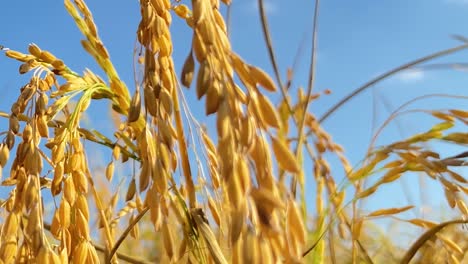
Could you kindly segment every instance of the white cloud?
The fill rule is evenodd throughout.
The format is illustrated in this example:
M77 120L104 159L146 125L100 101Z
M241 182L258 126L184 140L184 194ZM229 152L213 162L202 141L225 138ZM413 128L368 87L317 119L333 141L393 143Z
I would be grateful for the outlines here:
M264 0L263 3L264 8L265 12L267 15L271 15L275 14L279 10L278 5L278 3L274 0ZM258 14L259 10L259 4L257 0L249 0L250 4L247 7L250 11L255 13Z
M468 0L446 0L447 3L462 4L468 4Z
M405 82L410 82L419 81L423 79L424 79L425 76L424 71L423 71L419 69L410 69L402 72L397 75L398 80Z

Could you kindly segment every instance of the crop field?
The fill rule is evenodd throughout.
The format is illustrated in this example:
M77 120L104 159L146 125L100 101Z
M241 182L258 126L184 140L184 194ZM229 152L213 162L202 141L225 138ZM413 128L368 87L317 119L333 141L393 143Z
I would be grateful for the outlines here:
M397 109L374 134L364 156L358 164L351 164L346 151L322 125L325 120L333 119L333 114L350 100L375 84L411 67L468 48L468 40L458 37L462 44L413 60L380 75L352 91L321 115L314 113L310 106L334 91L314 89L319 1L315 1L315 11L310 14L313 22L308 77L303 86L296 85L294 68L280 72L263 0L258 1L259 25L262 29L261 42L270 62L267 68L251 64L233 49L229 33L230 0L139 0L140 20L135 37L134 65L128 65L128 72L134 72L135 83L127 83L119 76L90 9L83 0L64 0L64 7L83 36L80 44L99 66L99 74L87 68L81 73L46 48L32 43L23 47L1 47L7 59L16 60L24 85L11 92L17 100L11 105L0 105L0 118L8 120L7 127L1 127L0 142L1 189L8 194L0 203L0 263L468 263L467 208L468 178L460 170L467 166L468 110L450 106L445 109L423 109L417 114L429 117L432 123L421 132L385 145L375 144L383 130L406 110L403 106ZM382 207L370 212L362 208L366 201L373 201L375 193L409 174L422 175L438 185L445 200L443 210L454 210L457 217L438 222L418 217L407 217L406 212L421 209L415 203L400 207ZM107 122L113 131L99 131L86 123L92 105L108 103L109 118L98 122ZM392 232L375 235L379 226L374 220L395 221L394 231L404 232L410 227L420 231L409 239L409 246L402 247ZM185 37L191 44L189 50L174 50L172 23L183 21L189 33ZM447 156L430 147L432 142L450 143L462 151ZM100 148L109 162L99 169L91 165L96 156L89 146ZM203 107L204 121L194 114L195 106L187 102L187 97L193 95ZM439 96L451 100L468 100L468 94L449 95L442 92ZM178 67L174 62L174 53L186 55L184 63ZM130 175L122 180L122 171L128 171Z

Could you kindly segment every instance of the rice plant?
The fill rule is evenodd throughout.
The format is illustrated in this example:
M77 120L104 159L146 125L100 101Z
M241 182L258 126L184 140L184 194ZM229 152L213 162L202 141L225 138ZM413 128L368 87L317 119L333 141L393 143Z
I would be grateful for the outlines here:
M385 146L371 146L362 162L353 167L347 159L345 151L322 126L323 121L350 99L382 80L412 66L467 48L467 43L410 62L381 75L358 88L319 118L309 110L309 104L324 94L313 92L315 62L312 56L308 84L295 95L290 91L293 72L284 77L279 72L263 6L263 0L259 0L261 23L274 75L248 62L232 49L226 20L219 10L221 5L231 5L231 0L194 0L190 1L139 0L141 20L136 32L139 52L134 54L141 71L135 77L135 87L130 87L121 79L99 34L91 12L83 0L64 0L65 7L84 37L81 44L102 70L105 76L99 76L91 71L77 72L45 48L30 43L26 52L3 48L6 56L19 62L19 73L33 76L17 92L17 100L0 114L9 120L0 148L0 167L10 166L9 172L3 169L2 186L10 186L11 191L7 199L1 202L2 226L0 240L0 263L327 263L457 263L467 260L467 235L457 228L468 222L468 208L466 202L468 187L466 177L455 172L453 168L467 166L467 151L444 158L428 147L427 142L440 141L466 146L468 115L466 109L429 110L421 112L439 121L423 132ZM389 239L372 237L372 220L380 217L395 219L397 214L413 209L414 205L396 208L384 208L368 213L361 210L359 202L368 199L384 185L397 181L408 172L423 173L443 186L448 208L458 208L460 219L438 223L419 218L409 219L398 218L399 223L419 226L425 230L409 248L400 248ZM95 101L108 102L115 118L106 121L116 126L114 131L98 131L82 124L83 117ZM190 30L191 50L174 51L170 26L174 19L184 20ZM193 114L185 99L186 94L194 94L204 103L206 116L212 116L216 133L211 135ZM85 147L91 144L100 145L112 158L103 171L88 165L93 156ZM133 168L133 175L121 185L115 180L116 166ZM175 51L188 54L182 68L176 68L172 56ZM328 155L336 156L341 161L341 168L331 168ZM314 182L316 193L307 192L306 180ZM403 108L395 112L381 129L403 112ZM306 203L305 194L314 196L315 206ZM313 169L306 169L304 160L310 160ZM346 181L339 181L337 175L345 173ZM273 95L282 99L276 104L271 101ZM54 202L44 199L44 194L52 195ZM52 212L44 208L53 202ZM455 124L463 130L453 131ZM317 33L314 25L314 47ZM363 184L372 177L372 184ZM318 14L317 0L314 17ZM383 249L377 245L387 243Z

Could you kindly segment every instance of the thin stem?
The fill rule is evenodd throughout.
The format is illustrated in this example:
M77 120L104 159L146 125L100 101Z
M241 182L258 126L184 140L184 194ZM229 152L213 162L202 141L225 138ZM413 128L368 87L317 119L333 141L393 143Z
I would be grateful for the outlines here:
M468 99L468 97L466 96L457 95L445 94L429 94L425 95L419 96L408 101L401 105L395 110L394 110L381 126L378 129L373 136L367 151L368 155L374 147L376 141L378 137L382 132L385 127L387 127L390 122L395 119L395 117L401 113L403 109L417 101L429 98L438 97L446 98L463 99Z
M100 215L101 221L102 219L104 229L103 231L106 239L107 245L107 247L105 253L107 253L109 248L111 248L113 242L113 238L111 232L110 227L105 215L102 202L95 186L93 179L89 170L87 166L86 165L86 169L85 173L88 180L92 188L92 193L94 197L96 208L98 211ZM109 258L110 262L111 258Z
M116 252L115 254L117 257L118 258L125 261L129 263L136 264L146 264L153 263L151 262L134 257L123 253ZM105 247L98 244L92 243L92 244L96 250L105 254L106 250L107 251ZM46 222L44 222L43 226L45 227L43 228L50 232L51 228L51 224ZM0 204L4 203L6 201L0 200ZM27 219L27 216L22 216L26 219Z
M272 66L274 71L277 82L279 87L280 87L283 97L287 98L286 97L287 92L283 90L283 83L281 79L274 52L271 37L269 32L269 28L264 8L263 0L258 0L260 18L264 36L266 42L267 48Z
M405 254L400 263L405 264L409 263L414 256L417 252L424 244L424 243L432 238L440 231L447 226L455 224L464 224L468 223L468 220L464 219L457 219L459 220L454 220L441 223L439 225L435 226L427 231L417 239L407 252Z
M301 58L300 54L301 55L302 54L305 47L306 39L307 39L307 35L308 34L304 33L302 39L294 57L294 58L291 69L290 76L287 78L285 86L286 91L288 91L292 83L292 81L294 74L295 73Z
M302 150L302 146L304 139L304 135L303 130L307 113L308 106L310 101L309 99L312 92L315 75L316 50L317 38L317 25L319 10L319 5L320 1L316 0L315 3L313 21L312 47L311 48L311 59L309 73L309 78L306 96L306 100L304 104L301 120L300 119L298 130L298 140L296 148L296 158L299 159L301 150ZM296 196L297 180L296 175L291 182L291 188L293 196Z
M320 0L316 0L315 3L313 22L313 27L312 46L311 59L309 71L308 88L307 92L308 96L310 96L312 91L315 78L316 59L317 37L318 20ZM304 107L305 111L306 110L308 105L308 101L307 101L305 106Z
M287 96L287 88L282 83L281 79L274 54L271 38L270 37L268 24L266 19L266 15L264 9L263 2L262 0L258 0L260 17L264 36L269 54L270 60L275 72L276 79L281 91L283 99L290 114L296 126L298 123L295 116ZM314 157L312 149L306 139L305 141L306 149L313 160Z
M123 253L116 252L115 254L117 257L118 258L125 261L129 263L136 264L147 264L154 263L149 261L140 259ZM98 251L103 252L107 251L106 250L103 246L95 244L93 244L94 248Z
M430 60L450 54L464 49L468 48L468 44L465 44L436 52L426 56L420 58L397 67L369 81L363 85L356 89L348 95L346 96L333 106L319 119L319 123L322 123L332 114L351 99L357 95L368 89L368 88L381 81L401 71Z
M110 264L110 261L118 249L130 232L134 227L141 219L146 213L149 209L149 207L147 207L141 211L137 216L127 227L116 242L112 249L111 249L108 257L108 261Z

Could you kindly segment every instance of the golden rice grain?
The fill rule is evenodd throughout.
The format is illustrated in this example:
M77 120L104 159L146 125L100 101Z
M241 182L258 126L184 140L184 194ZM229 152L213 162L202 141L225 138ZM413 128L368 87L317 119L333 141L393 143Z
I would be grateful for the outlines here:
M52 181L51 191L54 196L58 195L62 190L63 172L63 162L59 162L59 163L55 165L54 174L54 178Z
M76 190L73 179L71 176L69 176L65 179L64 184L64 195L65 199L69 202L70 205L74 205L76 197Z
M173 259L175 257L174 254L174 243L173 238L168 224L165 220L162 225L162 236L166 254L168 255L169 259Z
M218 111L219 106L222 99L221 95L222 91L222 89L221 85L219 81L215 80L212 84L212 86L208 88L206 95L207 95L206 99L205 108L205 114L208 115L212 114Z
M30 211L31 210L33 206L37 206L37 202L39 201L39 191L38 184L35 177L31 178L30 177L25 191L25 198L24 196L25 206L28 211Z
M52 161L55 163L57 163L63 160L64 159L65 143L63 143L63 142L59 144L54 146L52 150Z
M58 59L56 60L55 60L51 63L52 67L53 67L57 70L61 71L66 69L66 66L62 60Z
M88 221L81 210L77 210L77 213L75 214L76 218L75 217L76 224L76 228L79 236L84 239L87 240L91 237L89 237L89 232Z
M444 140L450 141L463 144L468 144L468 133L463 133L453 132L455 133L451 133L443 137Z
M186 19L192 14L190 14L191 12L189 8L185 5L183 4L181 4L174 7L173 8L176 14L180 17L184 19Z
M404 206L406 207L396 208L380 209L369 214L366 216L371 217L387 215L397 214L411 209L415 207L413 206Z
M8 214L8 215L2 226L2 233L1 231L2 237L9 237L16 236L18 229L19 225L19 221L18 216L16 213L10 213L12 214Z
M193 35L193 39L192 41L193 49L196 59L201 63L206 60L207 54L207 50L202 38L196 29L195 32Z
M460 264L460 262L457 257L453 254L449 254L449 256L448 261L453 264Z
M10 150L12 149L15 143L15 136L13 132L12 131L8 131L7 134L6 139L5 141L8 148Z
M457 173L452 171L448 171L448 174L455 180L461 183L468 183L468 180L461 175Z
M251 232L246 232L244 235L242 252L242 263L261 263L259 262L258 262L261 255L259 251L259 245L257 237Z
M114 163L112 160L106 167L106 173L105 171L106 178L108 181L112 181L112 180L114 173ZM117 147L118 148L113 148L116 149L121 149Z
M251 192L251 196L252 196L256 204L257 209L258 209L263 212L268 212L269 215L273 210L278 208L282 209L285 207L283 203L274 193L270 191L265 188L254 188Z
M217 206L215 202L211 196L209 196L208 199L208 205L211 213L217 225L220 226L221 222L221 217L219 212L217 208Z
M220 187L220 179L219 174L217 169L218 168L213 165L209 165L209 170L212 183L214 188L217 189Z
M222 15L219 11L219 9L214 9L213 12L215 22L216 20L216 25L221 29L224 34L227 34L227 28L224 19Z
M112 220L111 224L112 226L116 225L119 219L134 211L134 210L136 207L136 203L133 201L128 201L123 208L121 208L118 212L116 218Z
M452 122L456 119L454 117L448 114L438 111L432 111L431 113L434 117L447 121Z
M227 100L225 100L220 103L217 113L217 115L216 126L219 139L223 140L231 136L232 128L232 126L230 118L231 113L230 112ZM213 158L213 162L217 162ZM213 151L214 155L215 151ZM214 145L213 148L211 149L214 149Z
M468 216L468 208L466 204L463 200L458 199L456 203L458 208L465 217Z
M406 170L405 169L404 167L395 167L391 169L383 176L383 177L381 181L383 183L387 183L392 182L396 180L401 177L402 173Z
M155 185L157 188L158 192L162 194L162 195L166 194L167 190L167 184L170 177L168 171L163 168L161 163L160 162L156 162L157 165L158 163L157 170L158 173L155 174L156 178L154 179Z
M458 188L455 184L448 180L444 177L440 177L438 178L441 183L449 190L454 193L458 192Z
M60 222L59 216L59 212L60 211L56 210L53 215L51 224L50 229L51 234L57 239L60 239L60 237L62 230L61 230L62 228Z
M197 98L200 99L205 95L211 85L212 81L212 71L210 66L208 60L205 60L200 63L200 66L197 75L197 79L196 88Z
M30 45L29 43L28 49L29 53L37 58L39 58L41 54L41 50L36 44L32 43Z
M69 166L69 170L67 170L73 172L76 171L80 171L81 169L81 155L83 154L76 152L74 152L71 156L68 161L69 161L67 165Z
M247 116L246 116L241 119L240 134L240 140L241 144L247 148L247 150L249 150L253 147L254 139L254 135L255 131L253 125L253 121Z
M6 144L0 144L0 166L1 168L5 167L6 164L9 158L9 154L10 152Z
M37 117L37 129L41 137L48 138L49 136L49 129L47 123L47 117L44 115L40 115L42 116Z
M74 183L74 185L77 190L82 193L87 193L88 191L89 186L88 181L85 175L82 171L74 171L72 172L72 176Z
M260 95L256 98L258 99L257 101L260 112L260 116L263 121L267 124L272 127L276 128L280 128L281 121L280 120L278 113L276 109L273 105L265 96Z
M167 169L171 168L170 153L170 149L169 151L168 146L172 146L172 144L167 144L167 143L164 145L160 145L158 151L158 156L160 157L160 161L163 168ZM172 139L168 142L172 143Z
M133 199L135 195L136 191L136 183L134 178L133 178L128 186L127 192L126 195L125 202L127 202Z
M170 41L165 35L161 35L159 40L158 43L160 48L159 53L160 51L160 56L170 56L172 53L172 46Z
M9 117L9 129L12 133L17 134L18 134L20 126L19 125L19 121L17 117L13 115Z
M49 255L51 254L44 246L40 246L42 247L40 248L36 258L39 264L40 263L44 263L49 264L50 262Z
M250 69L247 64L245 64L242 60L237 54L233 53L231 53L230 57L232 64L232 65L238 76L247 89L251 89L255 86L255 82L252 78L251 76Z
M295 201L291 199L289 199L287 207L287 225L291 230L295 237L302 245L304 245L306 241L306 230L300 213L299 210L296 205Z
M372 187L371 187L363 191L359 192L356 196L357 199L362 199L371 195L376 191L377 191L378 186L374 186Z
M457 243L443 235L439 233L436 233L437 238L438 238L443 241L444 244L449 248L455 252L459 254L464 254L464 250L462 250L462 249Z
M444 191L445 197L450 207L453 208L455 207L457 202L456 199L455 195L449 190L446 188L444 188Z
M130 232L130 236L134 238L135 239L139 239L139 227L138 223L134 225ZM132 214L129 219L129 224L131 224L135 219L135 215L133 214Z
M173 101L168 91L164 89L162 89L160 93L159 99L163 108L168 115L172 115L173 109Z
M264 239L260 239L259 248L260 248L259 252L261 252L261 256L259 257L259 261L263 263L275 263L274 260L274 256L273 256L271 247L268 242L268 241Z
M232 208L230 216L231 216L230 220L231 222L229 228L230 226L230 239L231 245L234 245L238 240L239 239L245 224L245 219L244 221L245 216L245 212L243 209L245 203L243 204L237 208Z
M112 154L114 160L118 160L120 159L121 151L121 147L117 145L115 145L113 149Z
M151 176L153 175L151 171L152 170L151 165L150 163L146 161L147 162L142 162L142 167L139 176L139 188L140 192L142 192L146 190L148 188L150 181Z
M186 255L187 243L187 241L185 237L182 240L182 241L179 246L178 252L178 256L180 256L181 257Z
M66 200L62 200L58 212L59 212L58 216L59 216L60 223L63 228L68 228L71 222L70 221L71 209L70 205Z
M299 165L297 161L284 142L277 139L273 137L271 137L272 147L279 165L281 168L287 171L295 173L299 173L300 169Z
M193 77L194 73L194 60L192 51L191 50L185 61L183 67L181 74L181 78L180 78L183 85L187 88L189 88L192 82Z
M137 121L140 115L141 107L141 98L139 90L139 88L136 89L131 101L130 106L128 117L128 122L131 123Z
M205 19L205 16L207 12L207 8L208 8L205 3L208 1L200 0L192 0L192 2L193 14L192 14L194 22L194 25L197 25Z
M6 56L10 58L19 60L24 62L34 58L33 56L29 56L20 52L12 50L7 50L5 53Z
M197 225L197 227L205 241L206 241L208 248L209 251L214 262L214 263L219 264L227 264L227 262L215 237L209 226L203 219L201 210L195 210L191 212L191 214L195 221Z
M137 192L135 200L136 207L139 213L141 213L145 208L145 206L142 200L141 199L139 194Z
M47 51L43 51L45 50L41 51L40 57L39 58L43 61L47 63L51 63L57 59L53 54Z
M242 247L243 243L242 242L242 237L232 246L231 263L236 264L238 264L242 263Z
M20 65L19 69L19 73L22 74L24 74L30 71L30 69L31 71L33 67L32 67L31 63L26 62L26 63Z
M156 97L153 88L149 86L145 86L143 90L144 93L145 107L148 113L153 116L157 116L158 114L158 105L156 102Z
M67 247L63 247L60 251L58 257L59 257L58 262L54 262L56 263L60 263L67 264L68 262L68 254L66 248Z
M78 194L76 197L74 206L77 211L80 211L86 221L86 224L89 220L89 211L88 204L86 198L86 196L82 194Z
M257 83L267 90L273 92L277 90L277 89L272 79L264 71L257 67L253 66L249 66L249 71L251 75L251 76L255 81Z
M468 118L468 111L464 111L459 109L452 109L448 111L452 112L451 113L459 117L464 118Z
M78 243L78 244L75 248L73 253L73 257L72 259L73 263L86 263L88 256L87 242L83 241L82 241Z

